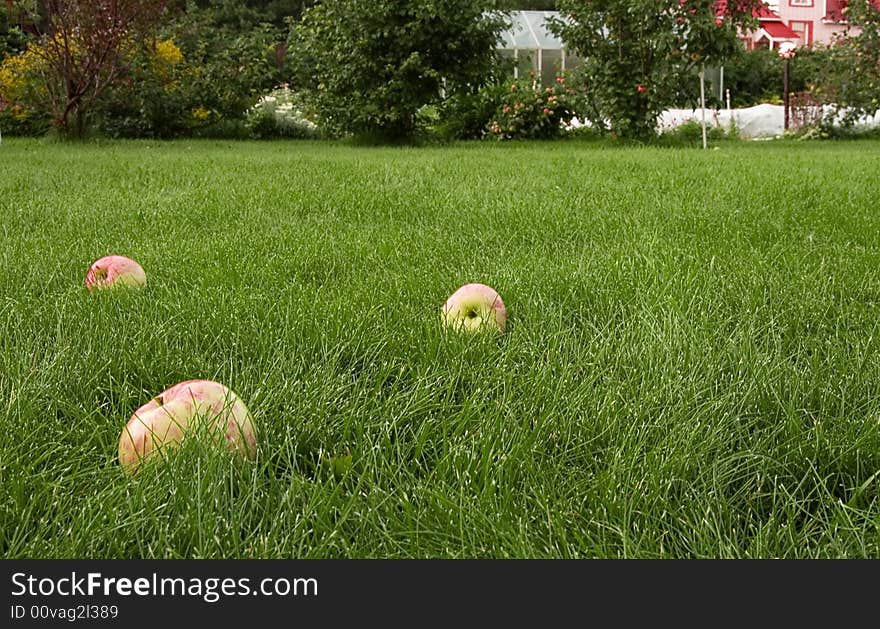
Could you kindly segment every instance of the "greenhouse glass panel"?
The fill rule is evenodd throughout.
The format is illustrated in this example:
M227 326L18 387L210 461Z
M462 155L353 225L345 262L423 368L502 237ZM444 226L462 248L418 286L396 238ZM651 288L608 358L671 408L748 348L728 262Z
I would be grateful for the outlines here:
M552 85L555 81L556 76L562 72L562 50L547 49L542 52L540 73L542 85L546 87Z
M503 32L499 47L505 51L513 51L514 63L514 76L522 77L531 72L536 76L540 76L542 85L546 86L553 83L557 74L563 70L563 54L565 71L574 67L581 61L566 51L564 43L549 30L547 24L548 19L561 17L561 13L554 11L513 11L508 14L511 26ZM506 52L504 57L509 58Z
M546 20L551 17L558 17L560 13L549 11L521 11L530 28L536 43L536 48L545 49L560 50L564 47L562 41L550 32L547 27Z
M575 55L569 54L567 50L565 52L565 70L568 71L572 70L582 63L582 59Z
M529 50L538 48L538 42L527 20L520 15L525 12L514 12L510 29L506 33L511 43L511 48Z

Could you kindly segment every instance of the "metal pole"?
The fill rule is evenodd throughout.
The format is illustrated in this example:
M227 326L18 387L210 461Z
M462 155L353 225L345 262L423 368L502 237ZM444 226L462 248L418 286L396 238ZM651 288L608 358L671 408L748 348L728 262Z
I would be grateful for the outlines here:
M706 128L705 105L705 66L701 64L700 77L700 97L702 117L702 143L703 149L707 149L707 135Z
M790 59L786 56L784 66L784 74L783 78L784 86L784 129L789 130L789 104L790 100L789 95L789 71Z
M537 71L536 73L538 84L542 84L542 48L539 47L537 51Z

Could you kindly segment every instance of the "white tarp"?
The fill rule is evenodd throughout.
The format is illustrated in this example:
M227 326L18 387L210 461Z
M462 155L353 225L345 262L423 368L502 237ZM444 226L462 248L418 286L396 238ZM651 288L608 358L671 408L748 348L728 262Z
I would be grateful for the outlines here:
M720 127L726 131L730 129L730 121L732 116L740 137L746 139L756 139L780 136L784 134L784 109L783 105L761 104L748 108L736 109L706 110L706 119L707 127ZM690 120L700 123L702 119L701 109L672 109L663 112L658 122L660 131L670 130ZM880 126L880 113L874 116L861 119L858 123L858 127L869 127Z

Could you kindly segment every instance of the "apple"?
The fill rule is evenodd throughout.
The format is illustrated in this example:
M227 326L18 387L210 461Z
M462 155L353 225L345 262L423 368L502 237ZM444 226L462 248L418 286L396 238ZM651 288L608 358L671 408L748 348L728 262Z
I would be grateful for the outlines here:
M85 285L89 291L116 286L143 287L146 283L146 275L141 265L134 260L120 255L109 255L96 260L89 269L85 278Z
M500 296L492 287L479 283L470 283L462 286L453 293L441 307L442 320L445 326L458 330L463 329L469 331L492 329L503 332L506 324L507 314L505 306Z
M226 447L251 459L256 455L256 439L253 419L243 401L232 391L222 384L207 380L189 380L177 384L158 395L135 411L120 435L118 450L118 460L125 471L135 471L140 463L162 449L175 446L181 442L190 431L206 428L215 432L219 440L225 440Z

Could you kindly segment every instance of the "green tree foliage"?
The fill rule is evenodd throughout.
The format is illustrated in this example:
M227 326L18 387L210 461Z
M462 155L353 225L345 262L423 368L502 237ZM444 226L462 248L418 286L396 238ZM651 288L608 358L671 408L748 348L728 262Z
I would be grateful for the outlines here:
M210 16L212 28L240 34L248 31L262 24L270 24L277 28L283 28L288 20L298 21L306 9L315 4L315 0L174 0L171 5L176 11L190 13L199 12Z
M656 120L663 110L683 100L679 90L683 78L706 64L720 63L738 48L738 27L754 25L753 11L759 0L733 0L721 4L715 0L559 0L557 4L563 17L553 21L551 28L584 59L578 73L592 123L621 137L643 139L655 136Z
M212 9L188 11L178 15L164 31L180 48L190 69L188 87L193 105L209 110L214 118L243 119L245 112L256 100L258 96L285 81L288 74L284 66L284 49L286 33L266 21L246 28L218 26Z
M839 121L848 127L863 116L876 114L880 109L880 4L866 0L850 0L843 11L849 25L858 29L858 34L840 38L829 50L830 57L817 90L819 96L826 102L834 105Z
M505 10L544 10L551 11L556 10L556 0L504 0L501 4L501 8Z
M782 104L783 100L783 64L777 50L761 49L753 50L740 50L724 62L724 87L730 90L731 106L735 108L749 107L762 103ZM815 43L811 48L798 49L794 58L790 62L789 87L791 92L811 91L815 93L830 65L832 49Z
M170 137L193 134L205 134L241 137L247 133L244 123L246 112L260 96L286 80L284 65L284 47L286 33L272 22L251 11L244 2L239 8L241 20L229 19L235 12L237 3L213 1L200 8L199 3L189 2L183 10L178 4L162 27L157 41L134 49L126 58L126 75L116 82L100 104L100 131L115 137Z
M24 50L30 37L19 22L20 17L23 12L19 7L17 2L6 3L0 2L0 62L6 56L12 54L16 54Z
M101 133L113 137L142 137L169 138L186 134L197 121L190 112L194 106L192 85L193 69L188 65L179 48L170 40L160 40L130 49L126 55L126 76L112 86L97 105L97 126Z
M501 14L489 12L489 3L471 0L326 0L305 12L302 22L294 29L292 51L300 70L298 74L322 120L323 127L332 132L371 136L389 140L412 137L416 130L416 114L423 105L439 102L443 94L450 95L462 90L472 90L484 83L496 61L496 46L503 21Z

